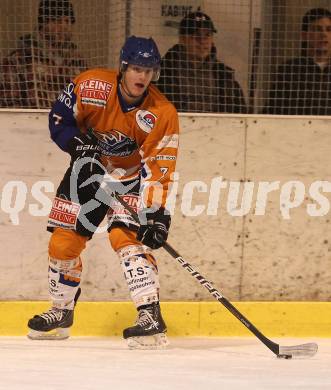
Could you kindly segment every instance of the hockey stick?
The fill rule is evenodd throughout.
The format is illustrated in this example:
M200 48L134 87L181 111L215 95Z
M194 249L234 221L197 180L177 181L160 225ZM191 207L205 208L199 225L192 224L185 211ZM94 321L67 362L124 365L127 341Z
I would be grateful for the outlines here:
M173 248L170 244L166 242L163 247L167 252L203 286L204 286L213 297L224 306L249 330L279 358L290 359L293 357L311 357L315 355L318 349L318 345L315 343L308 343L291 346L282 346L270 340L264 335L237 309L205 278ZM139 219L137 214L117 193L113 192L114 197L131 215L134 220L139 224Z

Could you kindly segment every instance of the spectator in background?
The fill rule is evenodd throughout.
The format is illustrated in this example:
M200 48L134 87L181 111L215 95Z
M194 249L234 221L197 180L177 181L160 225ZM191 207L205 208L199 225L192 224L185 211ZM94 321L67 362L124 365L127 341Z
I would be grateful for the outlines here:
M0 107L45 108L49 108L60 92L73 76L86 69L86 65L78 53L76 45L72 41L72 27L75 22L73 7L69 0L42 0L39 5L38 22L38 29L31 34L22 36L19 40L17 48L4 59L0 66Z
M275 82L270 92L268 103L264 110L264 113L274 114L295 115L331 115L331 13L328 9L314 8L307 12L302 19L301 38L301 56L290 60L278 68Z
M169 49L161 61L161 75L157 86L177 108L180 112L210 112L243 113L247 112L244 96L241 88L234 76L234 71L223 63L217 60L216 48L213 41L213 34L217 32L210 17L202 12L198 11L189 14L180 21L179 34L179 43Z

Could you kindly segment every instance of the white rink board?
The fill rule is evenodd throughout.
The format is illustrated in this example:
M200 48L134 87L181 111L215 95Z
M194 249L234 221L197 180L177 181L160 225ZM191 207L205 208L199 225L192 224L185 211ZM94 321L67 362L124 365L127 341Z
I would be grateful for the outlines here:
M214 390L228 389L235 390L329 390L331 386L331 339L318 339L319 351L312 359L288 360L280 360L254 338L172 338L168 350L150 351L128 351L125 341L120 339L82 338L74 338L64 341L32 341L25 338L0 338L0 390L50 390L67 389L94 390L98 389L143 390L147 389L158 390L199 390L203 389ZM297 339L275 340L282 345L299 344L308 340Z
M181 116L181 148L178 162L179 186L175 215L173 219L169 242L207 278L211 280L230 300L331 300L331 248L330 211L323 216L313 217L307 214L307 206L315 202L307 191L313 182L322 180L331 182L331 133L329 119L247 117L212 115ZM0 147L1 176L0 181L1 200L0 221L0 300L47 300L47 247L49 236L45 229L50 202L69 162L69 158L49 138L46 112L2 112L0 116L2 140ZM127 289L118 260L109 246L106 234L98 234L93 238L84 254L83 289L82 300L129 300ZM162 300L210 300L210 295L160 249L156 254L159 261ZM254 183L252 203L247 216L235 216L228 211L229 187L231 182L246 181ZM290 219L285 219L280 210L280 189L292 181L300 181L304 187L304 199L301 205L289 211ZM260 181L278 181L281 188L269 194L265 215L255 215L258 185ZM228 187L220 191L216 215L207 215L212 180L222 176ZM43 192L43 206L30 192L44 181L50 193ZM7 183L15 181L28 192L20 194L21 202L10 191ZM188 216L191 209L200 204L204 210L196 216ZM8 211L16 203L20 211L9 216ZM191 207L188 189L191 185L194 191ZM325 200L330 203L330 193L324 193ZM39 211L43 215L33 216L34 210Z

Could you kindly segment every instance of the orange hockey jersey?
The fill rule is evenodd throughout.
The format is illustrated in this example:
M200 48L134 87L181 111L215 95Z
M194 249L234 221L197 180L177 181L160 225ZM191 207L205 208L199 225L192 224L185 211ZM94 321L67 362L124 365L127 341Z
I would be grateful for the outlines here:
M102 154L102 161L108 172L123 180L134 178L140 174L141 184L144 188L153 185L161 189L161 206L165 205L168 190L176 164L178 145L178 135L179 131L178 116L176 109L154 85L149 86L145 97L140 106L124 109L118 89L119 80L117 71L103 69L93 69L82 73L71 83L64 90L54 105L50 113L50 126L51 136L61 149L66 150L66 146L69 140L79 132L92 131L99 140ZM150 208L152 201L152 190L146 206Z

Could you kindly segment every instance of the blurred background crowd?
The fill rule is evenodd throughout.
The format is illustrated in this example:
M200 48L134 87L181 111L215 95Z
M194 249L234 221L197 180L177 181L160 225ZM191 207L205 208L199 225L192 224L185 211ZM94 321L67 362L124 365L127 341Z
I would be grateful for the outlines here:
M242 114L331 115L331 1L306 0L298 1L242 0L207 1L170 0L2 0L0 22L0 108L49 108L66 84L83 70L95 67L118 68L118 59L120 47L129 35L153 37L160 49L162 56L161 78L156 84L175 105L179 112L201 112Z

